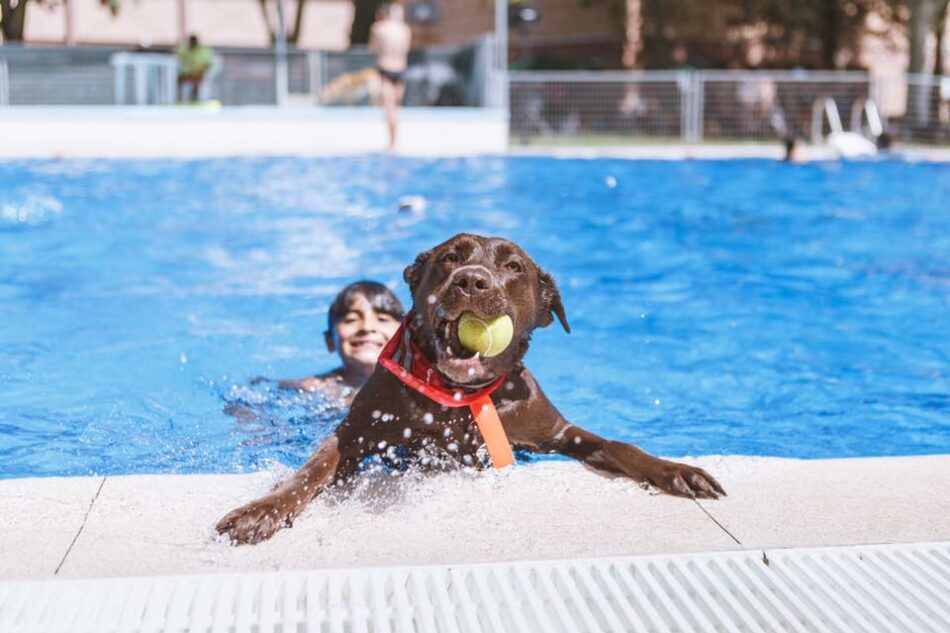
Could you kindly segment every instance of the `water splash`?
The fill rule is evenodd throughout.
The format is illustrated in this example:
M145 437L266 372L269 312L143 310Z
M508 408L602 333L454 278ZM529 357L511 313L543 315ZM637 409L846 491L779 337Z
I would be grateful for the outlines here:
M0 201L0 229L4 226L15 227L37 227L45 225L51 222L63 212L63 205L60 200L52 196L33 194L28 194L20 201Z

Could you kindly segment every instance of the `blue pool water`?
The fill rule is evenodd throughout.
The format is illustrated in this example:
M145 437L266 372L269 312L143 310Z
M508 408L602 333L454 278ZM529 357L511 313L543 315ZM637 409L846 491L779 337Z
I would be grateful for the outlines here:
M299 377L336 366L321 344L327 304L340 286L361 277L383 280L408 299L400 273L418 252L462 230L514 238L559 280L573 335L553 327L537 333L527 361L567 418L600 434L635 443L663 455L727 453L806 457L950 453L950 165L895 162L789 165L763 161L576 161L534 158L417 160L376 156L344 159L242 159L195 161L52 161L0 163L0 477L147 472L231 472L262 467L276 460L297 466L340 418L339 408L318 399L247 386L253 376ZM221 412L233 400L257 407L257 420L244 424ZM395 214L398 199L406 195L424 196L428 208L421 214Z

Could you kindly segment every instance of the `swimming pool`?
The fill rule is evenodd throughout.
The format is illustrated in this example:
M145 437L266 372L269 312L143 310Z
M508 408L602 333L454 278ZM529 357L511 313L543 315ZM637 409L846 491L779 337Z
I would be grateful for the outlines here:
M789 165L760 160L720 161L561 160L550 158L413 159L370 156L344 159L240 159L193 161L29 161L0 163L0 477L158 472L233 472L261 467L278 460L296 467L339 419L340 411L326 402L246 384L253 376L299 377L334 366L321 340L328 302L342 284L365 276L390 284L408 301L400 273L418 252L461 230L514 238L558 279L573 332L570 336L553 327L537 333L527 361L561 411L579 425L663 455L728 453L804 457L908 455L950 451L950 165L891 161ZM227 401L253 402L265 413L250 425L221 413ZM399 198L423 195L428 205L423 213L396 214Z

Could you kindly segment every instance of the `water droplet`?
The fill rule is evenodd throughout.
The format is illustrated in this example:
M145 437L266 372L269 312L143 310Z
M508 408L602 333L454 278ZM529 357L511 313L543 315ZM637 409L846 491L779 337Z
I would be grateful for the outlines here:
M380 441L377 445L380 450L384 449L387 445L387 442L385 441Z
M612 176L607 176L605 179L605 183L608 188L612 188L616 187L617 183L617 179Z
M448 451L453 452L457 452L459 447L457 443L453 442L451 442L446 447Z
M423 420L425 424L429 425L432 424L434 419L432 414L428 412L426 412L423 416Z
M181 364L185 364L188 362L188 358L186 354L185 353L181 353L179 359L179 360Z
M403 437L407 439L409 439L412 435L412 431L410 428L406 427L403 432Z
M377 419L381 416L381 412L378 410L374 410L372 413L372 417L375 419Z
M453 396L453 397L456 401L460 401L462 398L462 394L460 391L456 391Z
M575 436L573 440L575 444L580 444L582 441L581 437L579 436Z
M427 298L427 302L431 305L435 304L437 300L436 296L434 294L430 294Z
M505 384L505 385L506 390L510 390L509 391L514 389L514 385L511 381L507 381Z
M446 428L443 433L444 435L444 437L448 437L452 435L452 429L450 428Z
M661 404L661 400L660 399L656 399L653 401L654 405L660 406L659 405Z

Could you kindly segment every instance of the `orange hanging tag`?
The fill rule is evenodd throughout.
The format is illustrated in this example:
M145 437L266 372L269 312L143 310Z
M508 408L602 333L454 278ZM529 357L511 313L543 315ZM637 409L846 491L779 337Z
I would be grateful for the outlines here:
M508 439L490 395L485 395L469 405L480 432L485 442L494 467L502 468L514 463L514 456Z

